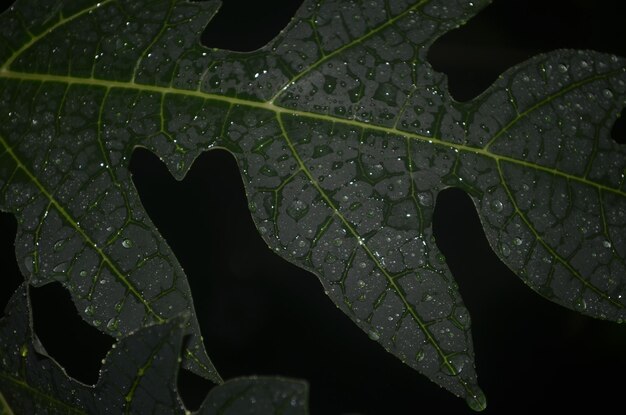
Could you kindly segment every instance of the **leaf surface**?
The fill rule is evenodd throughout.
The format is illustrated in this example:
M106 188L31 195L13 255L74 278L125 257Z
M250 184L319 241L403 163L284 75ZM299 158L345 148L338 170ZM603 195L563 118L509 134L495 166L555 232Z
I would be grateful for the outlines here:
M107 355L103 362L99 380L94 386L85 385L69 377L57 363L49 357L33 333L27 287L22 286L13 296L0 323L0 387L9 402L0 401L7 409L9 404L19 413L74 414L124 414L147 413L170 414L190 414L184 407L177 391L176 382L186 317L178 317L139 330L120 340ZM221 414L307 414L307 387L305 383L286 379L242 378L232 380L213 388L196 413L200 415Z
M267 244L281 256L319 276L330 298L366 333L407 364L481 410L486 400L477 385L468 311L432 234L432 214L438 192L452 185L466 190L474 200L490 243L501 259L533 288L550 300L592 316L620 321L625 317L626 152L610 139L609 130L625 103L626 64L624 59L600 53L562 50L536 57L507 71L489 90L470 102L458 103L449 96L445 76L434 71L426 59L428 48L437 38L474 15L490 1L305 1L291 23L274 41L254 53L237 53L198 46L198 34L216 9L216 2L153 1L43 2L38 8L23 0L2 16L0 83L0 206L17 214L20 223L17 249L23 271L34 285L57 279L70 289L84 318L118 336L193 308L183 271L143 210L128 175L128 160L134 147L145 146L160 156L175 177L182 178L200 152L217 147L228 149L238 160L255 223ZM191 315L192 340L185 365L215 380L220 379L202 349L198 325Z

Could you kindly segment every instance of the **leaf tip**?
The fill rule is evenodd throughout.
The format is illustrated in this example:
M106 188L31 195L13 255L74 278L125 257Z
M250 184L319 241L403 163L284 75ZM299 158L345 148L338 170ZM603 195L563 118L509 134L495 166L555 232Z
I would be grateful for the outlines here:
M481 412L486 409L487 405L487 400L485 395L481 389L477 388L470 394L466 396L466 401L469 407L473 410L477 412Z

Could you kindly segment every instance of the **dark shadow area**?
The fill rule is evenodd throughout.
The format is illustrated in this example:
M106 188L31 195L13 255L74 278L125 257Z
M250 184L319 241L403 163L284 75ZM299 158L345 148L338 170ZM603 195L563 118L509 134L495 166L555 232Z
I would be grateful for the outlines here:
M194 411L198 410L205 398L207 393L213 385L211 382L197 375L192 372L182 368L179 368L177 383L178 391L187 410Z
M304 0L273 0L269 2L263 1L225 0L217 13L203 32L201 39L202 44L208 47L244 52L256 50L264 46L277 36L280 31L287 25Z
M461 413L467 409L464 401L453 397L387 353L349 320L325 295L316 277L299 269L271 252L253 226L236 163L228 153L217 150L201 155L183 182L176 182L159 159L148 151L139 149L134 152L131 164L134 183L150 216L175 252L186 271L208 352L224 378L254 375L279 375L308 380L311 387L311 406L313 414L361 413L366 414L401 413L426 397L435 407ZM207 391L206 381L197 383L195 376L183 373L179 382L180 392L186 404L193 408L200 404Z
M626 56L626 27L623 13L611 12L623 9L623 0L605 0L593 2L582 0L497 0L463 26L444 35L434 43L428 54L429 60L435 69L448 74L450 94L457 100L466 101L478 95L491 85L502 72L514 65L528 59L537 54L564 48L589 49Z
M84 321L78 314L69 292L60 283L51 283L39 288L31 288L31 301L33 309L33 315L34 329L49 355L65 368L68 374L78 380L87 384L93 384L97 382L102 360L110 349L114 341L112 337L106 335Z
M14 215L10 213L0 212L0 314L3 314L6 304L15 291L24 280L17 263L15 255L15 247L14 243L17 230L17 223Z
M489 246L471 199L461 190L449 189L439 193L434 218L434 229L438 245L445 255L472 317L472 328L480 383L489 399L486 413L534 413L540 408L550 413L607 412L622 404L622 383L607 376L611 367L620 368L626 367L626 327L580 315L545 299L524 284L498 259ZM594 396L598 399L576 399L575 396Z

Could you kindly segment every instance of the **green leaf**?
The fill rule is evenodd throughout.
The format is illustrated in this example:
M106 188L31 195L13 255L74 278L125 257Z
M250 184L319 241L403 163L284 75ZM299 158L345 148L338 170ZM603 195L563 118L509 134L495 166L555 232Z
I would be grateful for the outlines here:
M184 366L219 383L220 377L205 353L186 278L176 259L145 213L128 174L128 158L138 139L166 140L167 131L159 132L167 124L155 95L137 96L132 90L74 83L68 78L63 82L34 81L20 82L13 76L41 76L32 65L41 62L41 51L45 50L51 73L69 73L73 76L95 80L102 73L104 78L122 77L121 70L138 57L139 47L147 48L161 36L174 36L165 25L168 20L177 29L176 38L185 37L190 44L202 28L199 24L189 25L182 21L190 16L206 20L215 10L215 3L181 4L171 11L165 2L132 3L126 9L115 2L38 2L36 6L21 0L2 16L3 30L1 98L3 110L2 120L9 122L0 134L0 208L16 213L19 224L16 249L22 271L32 285L41 285L56 279L69 289L81 315L87 322L118 338L150 323L163 321L182 312L190 312L189 329L192 334ZM124 58L127 42L134 44L135 55ZM119 106L129 104L136 110L134 116ZM12 96L25 93L13 102ZM53 70L60 61L66 62Z
M2 358L0 370L0 386L12 406L20 413L42 413L77 414L100 413L133 413L146 411L170 413L182 413L182 407L176 394L175 376L184 324L184 319L180 318L142 329L135 334L121 340L109 353L103 363L99 381L94 387L84 385L70 378L56 362L48 357L32 331L32 326L28 291L23 285L14 295L6 309L5 316L0 322L0 354Z
M475 202L490 243L502 260L534 289L551 300L591 316L619 321L625 318L626 151L611 140L608 131L626 102L626 61L603 53L562 50L539 56L507 71L489 90L470 102L458 103L449 96L445 77L427 63L427 50L437 37L467 21L490 1L306 1L287 28L265 48L245 54L199 47L197 36L216 9L217 2L191 3L180 1L39 1L21 0L0 19L0 101L0 208L16 213L19 223L17 253L24 273L33 285L59 279L72 293L83 318L117 337L193 308L183 271L143 210L128 175L128 160L135 146L148 147L162 159L176 178L182 178L200 152L216 147L228 149L238 160L255 223L267 244L281 256L319 276L330 298L361 328L395 356L480 410L486 401L477 384L469 315L432 233L432 216L437 193L451 185L466 190ZM192 314L186 366L217 381L219 377L202 349L198 324Z
M306 383L287 379L277 378L250 377L231 380L211 390L206 399L197 413L199 415L248 415L264 414L303 415L308 414L307 404L308 400L308 387Z
M0 391L0 415L14 415L13 411L12 410L6 401L4 397Z
M103 361L100 377L96 385L87 386L70 378L60 366L48 356L33 333L27 286L22 286L13 296L0 323L0 387L10 403L19 413L74 414L126 414L135 413L190 414L184 408L177 392L176 382L186 317L178 317L138 330L116 343ZM307 387L306 383L285 379L244 378L232 380L212 389L197 414L257 413L262 414L303 414L307 412ZM0 402L11 414L9 406L0 394Z

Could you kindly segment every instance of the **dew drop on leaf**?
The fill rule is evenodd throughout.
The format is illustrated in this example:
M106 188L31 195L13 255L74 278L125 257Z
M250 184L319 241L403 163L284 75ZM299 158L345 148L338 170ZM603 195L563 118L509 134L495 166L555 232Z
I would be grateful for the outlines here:
M501 201L497 200L496 200L492 202L492 207L493 211L497 212L501 212L503 209L503 204Z
M462 354L457 354L447 359L447 364L444 364L444 370L448 375L453 376L458 376L463 370L468 361L467 357Z
M27 256L24 261L24 266L25 264L26 270L30 273L32 273L33 270L34 260L32 256Z
M133 245L132 241L129 239L124 239L122 242L122 246L127 249L132 247Z
M502 243L500 248L503 256L507 257L511 254L511 250L509 246L507 244L503 243Z
M467 396L466 401L469 407L473 410L479 412L485 410L487 406L486 398L482 390L478 389L479 390L475 390L473 394Z
M24 358L26 358L28 354L28 346L25 344L23 344L20 349L20 355Z
M118 326L118 320L115 318L111 318L107 323L106 328L111 331L113 331L117 330Z
M58 252L62 250L65 242L64 238L63 240L58 241L54 244L53 249L56 252Z

